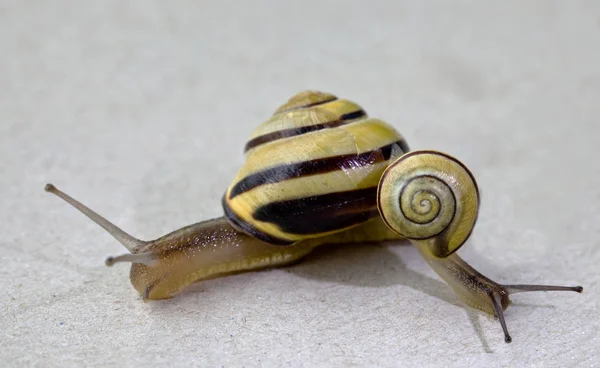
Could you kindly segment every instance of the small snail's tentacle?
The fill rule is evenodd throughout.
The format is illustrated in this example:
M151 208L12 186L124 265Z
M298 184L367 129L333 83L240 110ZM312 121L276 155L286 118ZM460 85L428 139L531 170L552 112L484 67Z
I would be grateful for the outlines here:
M584 292L582 286L565 286L543 285L524 285L520 284L518 285L503 285L503 287L507 289L510 294L525 292L540 291L572 291L580 293Z
M468 169L457 160L443 153L432 151L413 151L402 156L388 167L381 178L378 191L378 207L383 218L387 225L401 235L413 241L422 242L427 245L433 255L440 257L446 257L454 252L467 240L476 221L479 202L479 197L476 183Z
M505 319L501 302L501 296L496 293L490 292L489 297L493 305L495 313L498 318L505 336L505 343L512 343L512 338L509 333Z

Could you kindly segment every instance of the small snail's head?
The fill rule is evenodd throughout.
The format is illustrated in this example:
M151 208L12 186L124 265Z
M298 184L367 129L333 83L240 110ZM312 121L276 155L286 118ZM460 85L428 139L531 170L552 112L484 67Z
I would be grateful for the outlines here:
M479 206L479 192L474 177L464 165L452 157L440 152L432 151L413 151L404 155L387 168L380 181L378 191L378 207L384 221L390 228L411 241L423 245L433 255L440 258L449 256L461 247L470 236L477 218Z

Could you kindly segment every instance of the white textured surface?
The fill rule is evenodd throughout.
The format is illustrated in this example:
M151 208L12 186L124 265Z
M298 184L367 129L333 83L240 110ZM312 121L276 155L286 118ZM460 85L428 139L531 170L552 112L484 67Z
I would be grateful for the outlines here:
M600 2L578 1L427 2L416 2L308 1L294 4L274 1L242 2L80 1L4 1L0 1L0 235L1 339L0 360L4 366L110 365L239 366L598 366L600 345L598 309L600 242ZM170 301L143 303L128 282L128 266L105 268L104 257L122 252L121 246L77 212L42 189L49 180L136 235L149 239L195 221L220 215L220 196L242 162L242 146L250 131L293 93L308 88L326 90L359 102L372 115L388 120L405 135L413 148L437 148L457 156L473 170L484 195L478 226L461 254L483 272L497 281L583 284L585 293L517 295L506 316L514 341L504 344L499 324L491 317L464 309L410 246L362 246L322 251L295 267L228 277L198 284L185 294Z

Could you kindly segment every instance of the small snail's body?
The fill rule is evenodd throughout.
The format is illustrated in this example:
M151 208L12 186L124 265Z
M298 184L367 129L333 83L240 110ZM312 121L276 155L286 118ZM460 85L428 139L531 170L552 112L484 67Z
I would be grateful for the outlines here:
M133 287L146 299L172 298L193 282L232 273L284 265L297 261L319 245L335 243L376 242L406 238L416 246L427 262L452 288L460 299L470 306L496 315L500 319L507 343L511 341L502 313L509 305L509 294L525 291L567 290L581 292L581 287L526 285L500 285L477 272L455 253L469 237L476 221L479 205L479 194L474 177L462 163L448 155L433 151L408 151L408 146L400 134L381 120L368 118L360 106L325 93L305 92L295 96L277 110L274 116L256 129L246 146L246 163L222 198L225 217L190 225L153 241L142 241L132 237L85 206L48 183L46 189L67 201L105 229L125 246L130 253L106 259L107 265L122 262L132 262L130 277Z

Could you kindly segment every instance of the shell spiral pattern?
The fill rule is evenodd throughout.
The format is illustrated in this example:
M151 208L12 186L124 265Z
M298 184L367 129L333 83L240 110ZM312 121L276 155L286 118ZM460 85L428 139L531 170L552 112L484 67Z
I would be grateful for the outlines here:
M308 91L297 94L276 110L273 116L255 129L245 147L246 161L227 190L222 201L225 214L232 225L268 243L286 245L305 239L318 237L341 231L379 216L377 208L377 186L385 168L409 149L403 137L392 127L383 121L369 117L359 105L327 93Z
M445 257L453 253L468 239L476 221L479 203L479 195L477 185L472 175L464 165L454 158L440 152L430 151L413 151L401 157L387 168L383 175L378 188L378 207L384 221L392 230L413 241L422 241L428 243L430 251L437 257Z

